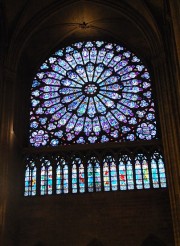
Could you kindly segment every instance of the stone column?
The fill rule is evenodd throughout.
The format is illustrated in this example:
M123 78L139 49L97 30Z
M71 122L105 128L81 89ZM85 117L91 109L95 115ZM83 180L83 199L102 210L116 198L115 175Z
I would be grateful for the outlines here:
M155 82L157 94L159 111L160 115L160 120L162 135L162 141L164 149L164 153L165 157L168 182L168 187L171 206L171 210L174 232L175 245L179 246L180 244L180 173L180 109L179 104L180 100L179 65L179 59L178 61L179 53L179 12L180 10L178 6L179 5L178 1L174 0L164 1L164 24L162 32L162 37L163 41L162 44L163 48L162 49L157 57L152 59L152 65L154 68Z

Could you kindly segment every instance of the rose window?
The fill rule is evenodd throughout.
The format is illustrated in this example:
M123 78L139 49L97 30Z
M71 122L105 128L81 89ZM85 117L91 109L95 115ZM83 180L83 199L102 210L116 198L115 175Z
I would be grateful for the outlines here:
M118 142L141 140L150 140L156 138L156 126L154 104L152 96L151 82L149 74L146 68L138 57L120 45L98 41L91 42L80 42L64 48L60 49L44 62L40 68L33 81L31 92L30 133L30 144L35 147L44 146L54 146L64 144Z

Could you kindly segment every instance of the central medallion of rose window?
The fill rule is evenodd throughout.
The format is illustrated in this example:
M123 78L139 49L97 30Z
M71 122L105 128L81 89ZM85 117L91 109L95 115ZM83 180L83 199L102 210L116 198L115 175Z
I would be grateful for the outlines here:
M89 84L85 86L84 89L85 94L89 95L90 96L95 95L96 94L98 89L97 85L93 84Z

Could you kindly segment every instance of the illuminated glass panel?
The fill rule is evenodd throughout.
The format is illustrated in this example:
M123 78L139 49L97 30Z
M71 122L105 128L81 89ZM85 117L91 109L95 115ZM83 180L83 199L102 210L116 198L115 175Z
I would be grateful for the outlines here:
M87 170L88 186L88 192L93 192L94 190L94 167L96 159L95 157L91 157L89 161L88 159Z
M103 177L104 191L110 191L110 173L109 168L110 170L108 160L107 156L103 161Z
M102 187L101 189L102 186L101 185L101 171L100 164L98 160L95 160L94 168L95 176L95 190L97 191L101 191Z
M65 175L64 175L63 171L65 164L65 160L63 158L59 157L55 159L57 164L56 165L56 193L59 194L64 193L64 185L63 185L65 180L63 179L65 179Z
M68 176L69 178L68 173L68 165L67 164L63 166L63 193L68 193L69 191L69 183Z
M144 160L142 162L142 166L143 176L143 180L144 188L146 189L150 188L150 181L149 174L148 163L145 156L144 155Z
M120 190L125 190L127 189L127 185L126 170L126 165L128 160L128 156L126 155L122 155L119 159L119 178ZM131 177L130 174L129 172L129 176Z
M155 152L152 157L151 160L151 169L152 177L153 187L156 188L163 187L161 188L167 187L166 179L165 170L163 159L161 154L157 152Z
M135 166L136 182L136 187L137 189L141 189L145 188L146 189L150 188L150 185L149 172L147 159L144 154L138 154L135 159Z
M48 195L52 194L52 168L51 164L49 160L43 158L41 161L42 161L41 170L41 189L40 191L41 195L45 195L48 194Z
M136 183L136 187L137 189L141 189L143 188L143 184L142 169L142 164L140 160L141 160L141 155L138 155L135 159L135 167Z
M72 165L72 193L77 193L77 166L74 162Z
M113 190L117 190L117 174L116 165L114 161L113 160L111 164L110 164L111 178L111 189Z
M44 146L54 146L66 144L76 144L114 142L118 142L142 140L149 140L157 138L154 104L152 97L151 81L149 73L138 57L121 45L99 41L76 43L57 51L42 64L33 80L31 91L30 132L30 145L37 147Z
M132 159L128 158L126 166L127 174L127 182L128 186L127 186L129 190L135 189L134 188L134 182L133 171L133 167L131 161L131 160Z
M161 155L158 161L159 172L160 180L160 184L162 188L167 187L166 181L166 177L164 163L162 157Z
M158 168L157 164L156 159L155 160L153 155L153 158L151 160L151 170L152 176L153 188L159 188L159 181Z
M105 157L104 162L104 169L103 173L104 179L104 185L106 188L107 191L109 188L107 188L109 185L110 184L110 189L112 190L117 190L117 170L115 160L113 157L114 156L109 155ZM110 167L110 174L108 171Z
M79 192L81 193L85 192L85 181L84 166L80 158L74 158L72 164L72 193L76 193Z
M82 163L80 163L79 166L79 192L81 193L85 192L85 180L84 167Z
M32 161L28 159L27 158L27 162L28 162L30 163L26 165L25 176L25 187L24 196L32 196L36 195L36 175L37 169L35 165L34 161Z
M56 192L57 194L61 194L62 192L62 180L63 182L62 175L62 166L59 164L58 163L56 170Z

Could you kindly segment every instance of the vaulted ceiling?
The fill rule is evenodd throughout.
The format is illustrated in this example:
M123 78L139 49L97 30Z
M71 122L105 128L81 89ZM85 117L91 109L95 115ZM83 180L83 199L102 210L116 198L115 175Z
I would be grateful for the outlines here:
M146 60L154 55L154 46L158 51L160 40L160 28L159 24L163 21L163 0L138 0L134 1L128 0L117 1L113 0L109 1L95 0L69 0L64 1L46 0L40 1L32 0L28 1L20 0L15 1L11 0L2 1L2 6L4 21L4 27L7 47L9 55L7 62L12 64L13 70L17 65L19 60L28 62L35 69L56 47L79 40L96 39L100 40L104 39L122 43L130 49Z

